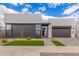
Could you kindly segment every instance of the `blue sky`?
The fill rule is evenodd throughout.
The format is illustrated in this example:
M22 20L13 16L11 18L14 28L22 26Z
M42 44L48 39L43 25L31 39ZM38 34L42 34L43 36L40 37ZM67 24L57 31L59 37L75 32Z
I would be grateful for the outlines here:
M3 15L5 13L17 13L26 14L30 13L35 14L41 14L42 16L42 18L46 19L50 18L63 17L76 17L78 21L79 19L79 3L0 3L0 18L4 18ZM3 23L4 24L3 20L0 19L0 24Z
M78 18L79 12L79 4L77 3L0 3L0 7L4 8L5 9L7 10L6 12L6 14L8 10L10 12L13 13L11 12L16 12L25 14L30 13L40 13L47 16L56 17L64 17L73 16L77 16ZM5 10L3 12L5 13ZM3 10L3 9L2 8L2 10ZM0 9L0 11L1 11L1 10Z

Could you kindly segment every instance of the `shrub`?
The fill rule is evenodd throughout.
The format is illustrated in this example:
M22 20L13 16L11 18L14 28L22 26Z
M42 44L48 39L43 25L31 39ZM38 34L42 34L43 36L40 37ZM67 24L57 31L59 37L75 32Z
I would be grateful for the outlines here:
M0 36L0 39L5 38L5 36Z
M5 38L5 36L2 37Z
M29 37L28 36L27 40L31 40L33 38Z
M6 43L8 41L6 40L2 40L2 43Z

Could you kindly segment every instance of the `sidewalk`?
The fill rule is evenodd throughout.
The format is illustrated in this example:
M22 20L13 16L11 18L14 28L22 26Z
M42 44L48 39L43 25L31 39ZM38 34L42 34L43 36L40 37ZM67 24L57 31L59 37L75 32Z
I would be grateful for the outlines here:
M65 56L70 55L74 55L79 56L79 47L77 46L67 46L63 47L59 46L61 47L53 46L0 46L0 56L40 56L40 54L43 53L41 56L46 55L52 56L56 55L54 56L58 56L67 55Z
M47 38L43 38L43 39L45 46L54 46L54 45L51 41L51 39Z

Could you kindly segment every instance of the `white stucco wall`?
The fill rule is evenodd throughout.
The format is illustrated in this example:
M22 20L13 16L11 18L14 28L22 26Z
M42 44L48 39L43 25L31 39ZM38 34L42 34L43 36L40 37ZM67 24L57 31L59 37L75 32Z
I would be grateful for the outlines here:
M27 15L23 14L25 15L21 14L4 14L5 23L41 23L41 15L39 14L25 14Z
M75 33L76 25L75 18L57 18L49 19L46 21L43 20L41 16L41 14L25 14L27 15L19 14L4 14L4 22L7 23L50 23L49 27L47 28L49 28L48 31L48 37L52 37L52 26L71 26L71 38L75 38Z
M76 30L75 26L76 28L76 23L75 18L63 18L59 19L49 19L49 23L50 22L52 26L71 26L71 38L75 38L75 28ZM53 31L48 31L51 33ZM50 34L49 38L51 36ZM52 29L52 28L51 27L51 29Z
M79 21L77 21L76 24L76 37L78 37L79 39Z

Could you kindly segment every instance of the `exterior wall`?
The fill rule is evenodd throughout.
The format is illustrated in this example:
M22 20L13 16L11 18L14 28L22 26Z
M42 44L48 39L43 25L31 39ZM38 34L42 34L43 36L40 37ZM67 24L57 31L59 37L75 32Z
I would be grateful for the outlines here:
M6 37L5 36L5 30L0 30L0 38Z
M76 28L75 30L76 26L76 23L74 18L60 18L48 19L48 21L44 21L46 22L42 21L42 18L40 14L25 14L27 15L19 14L4 14L4 20L5 18L4 22L7 23L17 23L22 24L20 23L24 24L22 23L27 24L31 24L35 23L33 24L38 23L36 24L41 23L50 23L48 27L48 37L51 38L52 36L52 26L71 26L71 37L74 38L75 38L75 32Z
M4 14L4 17L5 21L4 19L5 23L41 23L41 15L39 14L25 14L27 15L19 14Z
M74 18L68 18L64 19L60 18L62 19L49 19L50 21L49 22L54 26L59 26L57 25L62 26L74 26L76 24Z
M51 23L48 27L48 37L51 38L52 38L52 27Z
M41 31L39 29L36 29L36 25L38 25L38 24L6 24L6 25L11 25L11 29L8 30L6 30L6 36L10 38L10 37L13 37L13 38L21 38L24 37L25 38L26 37L40 38L41 37ZM7 28L7 26L6 27ZM38 31L39 31L39 32ZM40 33L39 32L40 32Z
M5 37L5 32L4 27L2 27L4 28L0 27L0 38Z
M75 31L76 23L74 18L62 18L64 19L60 18L62 19L49 19L49 23L50 22L52 26L71 26L71 38L75 38ZM52 29L52 28L51 27L51 29ZM49 32L50 32L50 31L49 30ZM52 32L52 31L51 30L51 32ZM51 35L50 34L50 36L51 36Z
M79 38L79 22L77 22L76 25L76 37Z

